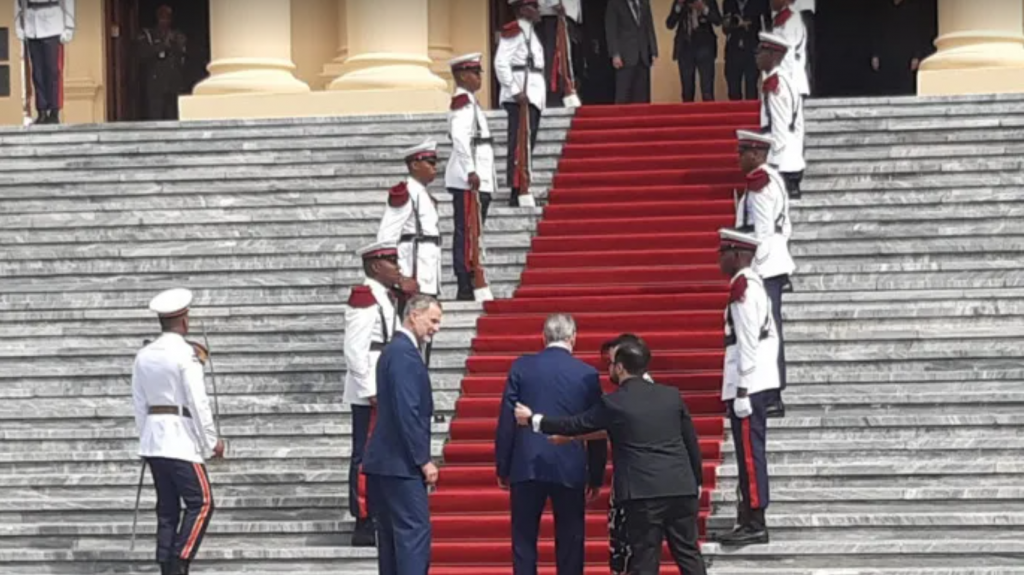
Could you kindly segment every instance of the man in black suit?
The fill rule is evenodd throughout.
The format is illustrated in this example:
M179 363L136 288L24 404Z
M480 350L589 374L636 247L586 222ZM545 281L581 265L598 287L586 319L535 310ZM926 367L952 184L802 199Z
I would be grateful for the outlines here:
M534 414L528 406L517 404L514 412L520 425L532 425L534 430L542 433L575 436L606 429L611 442L614 466L613 487L617 504L624 506L629 543L633 558L631 575L655 575L659 574L662 543L665 538L680 572L689 575L705 575L705 567L697 544L699 500L702 464L699 443L689 412L677 389L644 380L651 354L644 344L627 341L617 348L611 371L612 382L618 384L620 389L603 397L600 403L582 414L569 417L546 417L542 414Z
M702 101L714 101L715 65L718 44L714 26L722 24L722 17L716 0L672 0L673 4L666 22L667 28L676 30L673 52L673 58L678 64L684 102L693 102L695 98L696 76L699 71Z
M764 28L767 22L769 12L768 5L764 0L724 0L722 28L727 37L725 52L725 73L728 89L729 100L756 100L760 97L757 88L759 73L755 58L755 51L759 42L759 34Z
M605 28L607 43L613 66L616 70L616 103L649 103L651 98L651 75L650 70L658 55L657 42L649 0L609 0L605 16Z

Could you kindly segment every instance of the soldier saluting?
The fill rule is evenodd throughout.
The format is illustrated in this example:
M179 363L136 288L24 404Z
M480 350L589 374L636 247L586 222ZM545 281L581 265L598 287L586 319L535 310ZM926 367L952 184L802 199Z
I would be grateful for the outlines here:
M202 360L193 345L185 340L189 327L189 309L193 295L188 289L172 289L158 295L150 302L150 310L158 314L162 335L140 350L134 362L132 384L136 424L140 439L140 453L151 470L157 496L157 538L156 557L163 575L188 575L191 562L198 552L214 509L214 502L205 459L223 457L226 443L219 437L205 386ZM181 500L185 507L182 515Z

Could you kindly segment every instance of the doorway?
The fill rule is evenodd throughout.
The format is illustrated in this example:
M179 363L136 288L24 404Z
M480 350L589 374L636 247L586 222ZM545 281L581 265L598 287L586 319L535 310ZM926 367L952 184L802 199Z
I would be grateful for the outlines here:
M186 55L182 71L181 94L190 93L195 85L207 76L207 67L210 57L209 0L106 0L105 5L106 28L108 41L107 84L110 88L107 94L108 121L136 121L145 118L145 97L139 60L137 56L144 29L156 26L156 9L165 4L173 10L173 27L187 38Z

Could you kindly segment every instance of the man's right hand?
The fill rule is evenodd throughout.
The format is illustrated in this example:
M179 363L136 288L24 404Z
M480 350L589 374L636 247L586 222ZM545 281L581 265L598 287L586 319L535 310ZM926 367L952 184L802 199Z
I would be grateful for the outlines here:
M528 97L525 91L520 92L514 96L514 99L517 104L528 103Z
M871 58L871 66L874 71L879 71L880 67L880 61L879 57L876 56Z
M616 69L620 69L624 67L624 64L622 58L618 56L616 56L612 58L612 63L614 68Z
M497 479L497 483L500 489L507 491L509 490L509 483L507 478L498 477Z
M429 462L420 467L427 485L433 486L437 483L439 474L438 469L433 462Z
M471 191L479 191L480 187L480 179L478 173L473 172L468 175L468 182L470 186Z
M377 405L377 400L376 396L372 396L368 398L367 398L369 402L370 406L375 408Z
M215 459L223 458L226 447L225 443L223 439L219 439L213 449L213 454L212 458Z

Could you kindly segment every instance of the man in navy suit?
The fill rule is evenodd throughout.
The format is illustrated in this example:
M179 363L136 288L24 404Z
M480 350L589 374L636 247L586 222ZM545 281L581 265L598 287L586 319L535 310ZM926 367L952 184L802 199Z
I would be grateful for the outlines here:
M544 406L545 412L567 416L584 411L600 403L602 394L598 371L571 355L576 339L576 324L570 315L556 314L547 318L544 328L545 351L518 358L509 372L500 413L495 446L498 483L501 488L510 490L514 573L518 575L537 575L537 548L540 520L547 501L551 500L555 520L557 572L561 575L582 575L584 566L585 502L596 498L603 482L607 456L606 440L588 442L585 448L582 444L553 445L543 436L517 427L512 408L519 402Z
M364 455L363 472L367 477L367 494L377 527L379 575L427 575L430 566L431 530L427 489L437 483L438 470L431 458L431 425L433 414L432 390L428 370L418 349L439 331L442 314L441 304L431 296L417 294L406 303L403 323L380 356L376 369L377 391L377 421Z

